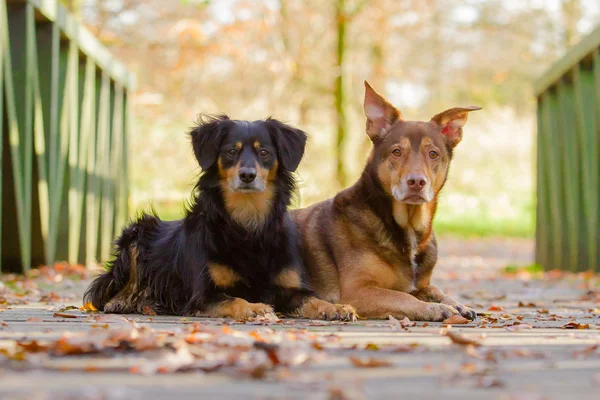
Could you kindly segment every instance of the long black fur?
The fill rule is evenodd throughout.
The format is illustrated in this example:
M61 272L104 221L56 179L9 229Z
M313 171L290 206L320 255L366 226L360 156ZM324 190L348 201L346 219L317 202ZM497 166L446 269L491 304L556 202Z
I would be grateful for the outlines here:
M305 283L305 275L296 245L296 231L287 210L295 189L295 181L293 175L303 155L306 139L305 133L273 119L251 122L230 120L227 116L204 117L190 133L194 154L203 170L184 219L175 221L163 221L153 214L143 214L128 226L117 240L115 257L108 265L108 271L96 278L85 293L84 302L90 302L100 311L134 279L135 291L128 297L131 301L119 308L111 308L111 312L142 312L147 305L160 314L191 315L228 298L239 297L249 301L269 304L282 313L289 313L300 307L304 300L314 294ZM245 129L249 136L268 133L276 149L277 169L271 210L264 223L255 229L248 229L234 220L225 207L219 163L223 140L234 131L240 132ZM224 289L215 285L208 271L209 262L227 265L243 279L235 286ZM273 279L284 268L294 268L302 279L302 288L284 289L274 284ZM137 266L135 277L131 272L132 261Z

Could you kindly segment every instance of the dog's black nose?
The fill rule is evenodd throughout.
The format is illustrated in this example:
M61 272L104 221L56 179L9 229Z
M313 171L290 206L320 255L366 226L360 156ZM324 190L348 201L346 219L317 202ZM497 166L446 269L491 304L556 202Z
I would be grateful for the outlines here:
M409 175L407 178L407 184L410 190L415 191L422 191L425 187L427 184L427 179L424 175L416 174L412 174L414 175Z
M239 178L245 183L249 183L253 181L256 177L256 168L242 167L239 171Z

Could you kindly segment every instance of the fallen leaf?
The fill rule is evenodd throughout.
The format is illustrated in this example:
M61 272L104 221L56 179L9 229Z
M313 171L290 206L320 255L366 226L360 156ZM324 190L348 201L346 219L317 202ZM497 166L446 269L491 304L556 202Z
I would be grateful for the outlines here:
M600 346L600 344L595 344L585 348L582 350L577 351L573 352L573 356L576 358L580 358L589 356L595 354L596 352Z
M533 303L529 302L530 303L525 303L519 300L518 307L526 307L533 308L537 307L537 305Z
M442 323L451 325L458 324L468 324L470 321L464 317L460 315L453 315L443 321Z
M453 343L464 346L469 346L469 345L477 347L481 346L482 344L476 340L472 339L470 339L462 335L449 331L445 331L444 335L450 338L452 342Z
M68 318L77 318L77 316L73 314L64 313L60 312L55 312L53 315L53 317Z
M357 357L352 356L349 358L351 362L355 367L366 368L386 367L392 365L392 363L388 361L372 358L365 359Z
M98 311L96 307L90 302L88 302L83 305L83 306L79 308L81 311L92 312L96 312Z
M520 331L533 329L533 326L530 325L525 323L516 322L513 324L504 326L505 329L512 332L516 332Z
M369 350L374 351L380 350L380 348L377 344L373 343L369 343L365 346L365 350Z
M503 311L506 310L502 307L495 305L493 305L488 308L488 311Z
M143 315L150 316L157 316L157 314L149 305L145 305L143 308L142 313Z
M35 317L31 318L30 318L25 321L27 322L41 322L43 321L39 318Z
M38 341L34 340L33 340L29 342L17 342L16 345L24 351L26 352L33 353L45 352L49 349L47 345L40 345Z
M588 324L581 324L575 321L571 321L566 324L562 326L561 325L561 329L590 329L590 325Z

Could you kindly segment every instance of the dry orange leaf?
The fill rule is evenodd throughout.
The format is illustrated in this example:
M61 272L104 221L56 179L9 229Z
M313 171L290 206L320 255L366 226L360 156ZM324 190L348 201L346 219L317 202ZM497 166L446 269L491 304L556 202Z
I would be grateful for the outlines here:
M365 359L357 357L351 356L350 359L351 362L355 367L366 368L387 367L392 365L392 363L388 361L372 358Z
M72 314L65 313L59 312L55 312L53 315L53 317L68 318L77 318L77 316Z
M98 311L96 307L90 302L88 302L83 305L83 306L79 308L82 311Z
M444 324L451 324L449 325L458 324L468 324L469 322L469 320L464 317L460 315L453 315L443 321Z
M488 311L504 311L504 308L496 305L493 305L488 308Z
M446 333L445 331L445 336L449 337L453 343L464 346L469 346L469 345L473 346L478 347L482 345L481 343L473 339L470 339L460 334L449 331L447 331Z
M561 329L589 329L591 325L587 324L581 324L575 321L572 321L562 326Z
M142 313L143 315L150 316L157 316L157 314L149 305L145 305L143 308Z
M17 342L17 346L21 348L24 351L31 353L35 353L44 352L48 350L48 346L44 345L40 345L36 340L33 340L29 342Z
M39 318L35 317L31 318L30 318L25 321L27 322L41 322L43 321Z

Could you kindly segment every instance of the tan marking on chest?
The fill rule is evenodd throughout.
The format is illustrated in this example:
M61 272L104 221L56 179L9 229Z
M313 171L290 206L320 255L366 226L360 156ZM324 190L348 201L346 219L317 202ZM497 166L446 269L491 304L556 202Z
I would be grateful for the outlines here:
M272 208L272 203L274 195L272 184L268 183L265 191L256 193L244 193L223 191L223 197L225 202L225 206L232 219L248 229L256 229L261 226L266 220Z
M211 263L208 267L211 278L217 287L225 288L234 286L237 282L241 280L240 276L229 267L221 264L215 263Z
M280 272L274 279L274 283L278 286L283 288L292 289L300 288L302 284L301 278L299 274L296 270L290 268L286 268Z
M412 205L393 201L393 215L397 224L403 228L413 230L417 232L423 232L427 230L431 223L431 214L429 204L417 205Z

